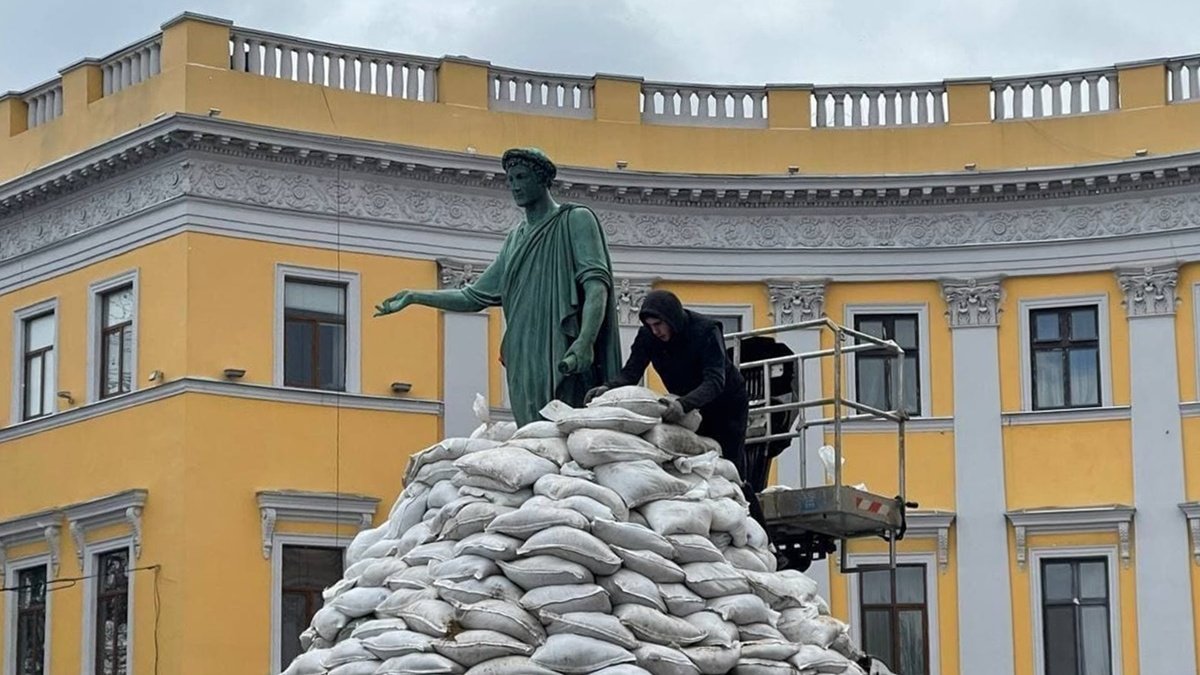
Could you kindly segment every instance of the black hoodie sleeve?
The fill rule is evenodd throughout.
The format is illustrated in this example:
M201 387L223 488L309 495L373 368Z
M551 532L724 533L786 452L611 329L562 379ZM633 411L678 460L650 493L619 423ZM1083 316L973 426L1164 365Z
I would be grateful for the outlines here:
M700 385L679 399L685 412L705 406L721 394L725 386L726 357L723 336L718 325L701 338L696 347L699 351L703 368L703 378Z
M616 377L608 381L605 385L611 388L633 385L640 382L650 361L648 349L647 336L644 328L639 330L631 347L631 352L630 356Z

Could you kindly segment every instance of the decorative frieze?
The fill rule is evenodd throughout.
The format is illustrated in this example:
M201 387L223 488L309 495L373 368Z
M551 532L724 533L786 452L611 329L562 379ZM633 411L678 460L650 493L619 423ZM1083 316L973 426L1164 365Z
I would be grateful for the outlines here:
M640 327L639 312L645 296L653 287L655 279L616 278L615 292L619 326Z
M777 325L792 324L824 317L824 305L827 280L768 280L767 284L769 311L773 324Z
M439 271L439 289L459 289L475 282L487 267L487 263L477 263L469 261L442 258L437 260Z
M1123 269L1116 272L1118 283L1124 295L1122 302L1129 318L1173 315L1178 301L1176 290L1178 279L1178 268L1173 266L1147 267L1139 269Z
M946 315L952 328L998 326L1002 295L1000 279L968 279L966 280L943 280L942 285L942 292L947 305Z
M1115 531L1118 539L1118 554L1123 567L1129 567L1132 555L1131 534L1130 527L1135 511L1134 507L1125 505L1109 505L1092 507L1030 509L1011 511L1005 514L1014 529L1016 544L1015 558L1020 569L1025 569L1028 557L1027 536L1035 534Z

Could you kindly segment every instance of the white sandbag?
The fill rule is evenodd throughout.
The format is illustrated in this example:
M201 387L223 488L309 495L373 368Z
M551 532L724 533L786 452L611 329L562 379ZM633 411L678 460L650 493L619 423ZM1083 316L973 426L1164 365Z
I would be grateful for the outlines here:
M326 641L332 642L339 632L346 624L350 620L347 616L331 606L324 606L314 614L311 625L316 631L319 636Z
M662 645L676 645L685 646L698 643L706 637L705 633L688 623L685 619L673 616L639 604L623 604L615 606L613 613L640 639Z
M682 564L701 562L724 562L725 558L717 546L706 537L692 534L683 534L667 536L667 540L674 548L674 559L677 563Z
M721 448L711 439L699 436L693 432L681 426L673 424L658 424L642 435L650 443L673 456L690 456L701 455L714 449L719 453Z
M365 552L372 546L379 541L386 537L388 530L388 526L386 523L378 527L366 529L359 532L347 547L345 556L347 566L355 564L362 559Z
M744 546L752 548L765 550L769 545L769 539L767 533L759 523L753 519L745 519L744 524L747 533L747 537Z
M723 562L704 562L681 565L686 575L685 585L702 597L708 599L730 595L750 592L750 587L745 577L737 570L727 563Z
M587 518L580 513L570 509L554 507L522 508L498 516L485 527L486 532L506 535L524 540L550 527L565 527L584 530L589 526Z
M609 507L594 499L583 495L576 495L554 502L560 507L574 510L585 516L590 521L601 519L612 520L616 517L613 512Z
M510 491L516 491L534 484L538 478L549 473L557 473L558 467L554 462L537 456L525 449L511 446L504 446L487 451L467 455L455 461L454 465L463 472L469 475L486 477L499 482L508 487Z
M514 511L514 507L500 506L489 501L471 503L465 506L453 517L444 524L439 535L443 539L458 541L473 534L484 532L487 525L491 523L497 516Z
M715 468L715 462L721 456L718 450L710 450L698 455L676 457L672 462L672 467L681 474L692 475L702 479L708 479L714 476Z
M799 652L801 646L784 640L773 640L742 641L742 655L747 658L761 659L777 661L786 661Z
M519 507L532 496L532 491L528 489L523 489L515 492L511 492L491 490L469 485L456 488L461 495L479 497L499 506L511 507L515 508Z
M564 526L557 526L548 528L529 537L518 550L518 554L524 556L549 555L579 563L597 575L611 575L620 568L621 560L606 544L594 536L582 530Z
M322 599L327 603L346 591L358 586L362 575L351 579L341 579L336 582L322 591ZM370 569L377 561L373 561L371 565L367 565L365 569Z
M358 580L365 571L369 567L383 558L377 557L372 557L368 558L364 558L346 568L344 572L343 580L352 581L356 586Z
M647 502L639 508L653 531L665 536L676 534L691 534L704 535L708 533L711 525L712 515L708 501L698 502L664 499Z
M404 477L404 485L411 487L409 483L414 483L416 474L427 464L448 460L455 460L467 454L500 446L499 442L487 439L450 438L442 441L413 455L409 460Z
M372 660L358 661L345 664L336 667L328 671L328 675L375 675L378 668L382 665L382 661L373 659Z
M774 624L780 619L780 614L770 608L762 598L752 593L745 593L715 598L709 601L708 606L709 610L718 614L724 619L737 625L763 623Z
M585 496L595 500L608 507L619 521L628 518L628 508L620 495L611 489L583 478L552 474L541 477L533 487L534 494L545 496L555 500L561 500L576 496Z
M333 642L337 644L352 637L355 629L360 625L374 619L374 614L369 616L352 619L338 632ZM309 627L310 648L320 638L316 634L316 630Z
M450 659L435 653L412 653L396 657L388 660L376 671L377 675L460 675L465 672L464 668Z
M626 664L620 664L612 666L597 671L592 675L654 675L635 663L628 663Z
M743 548L730 547L723 549L723 554L727 562L740 570L762 573L766 573L770 572L763 558L759 557L756 553L749 549Z
M591 532L609 545L620 546L627 549L649 551L668 558L673 557L675 553L674 546L664 537L645 526L631 523L608 520L597 520L592 525Z
M523 426L516 430L509 440L509 443L516 440L549 438L560 438L561 436L554 422L546 420L537 420Z
M617 645L591 637L566 633L549 636L545 643L535 651L531 658L537 664L557 672L569 675L593 673L602 668L624 663L630 663L636 660L631 652Z
M725 619L719 614L712 611L706 610L689 614L683 619L693 626L707 635L697 644L705 646L712 646L731 647L740 641L738 629L735 624Z
M613 604L641 604L663 612L667 610L666 606L657 589L656 583L644 575L630 569L621 569L612 575L598 578L597 582L610 596Z
M365 646L367 639L391 632L399 632L403 631L407 628L402 619L394 618L377 618L367 620L356 626L350 636L363 641Z
M434 533L430 528L428 522L422 522L411 528L404 533L399 540L394 555L396 557L402 557L419 545L432 541Z
M448 560L454 555L454 548L457 542L451 541L439 541L419 545L401 558L405 563L412 567Z
M429 651L435 638L424 634L406 630L393 630L362 639L363 647L378 658L385 661L402 655Z
M681 650L693 663L702 675L726 675L737 663L741 655L740 645L724 646L689 646Z
M844 656L836 652L822 648L817 645L800 645L797 652L790 660L791 664L803 672L830 673L840 673L847 672L854 664Z
M418 589L408 588L401 588L392 592L388 597L378 604L374 611L378 616L393 617L398 617L398 611L417 601L437 599L436 589L430 588L422 588Z
M467 579L459 581L445 579L433 581L433 587L440 598L450 603L468 604L488 599L498 599L513 603L519 602L520 597L524 594L524 590L502 575L495 575L482 580Z
M720 458L714 462L714 475L723 477L735 483L740 483L742 479L739 474L735 465L729 460L724 458Z
M598 466L595 470L597 483L617 493L631 510L651 501L671 498L683 494L688 488L686 483L669 475L656 463L650 460L637 460L637 461L609 463Z
M804 616L802 610L791 609L783 611L783 616L779 619L777 627L788 640L800 644L810 644L825 648L829 648L841 633L846 632L847 628L845 624L833 617L823 616L808 618Z
M525 656L508 656L483 662L473 667L467 671L466 675L560 675L554 671L538 665Z
M457 555L445 561L429 564L429 574L436 580L446 579L456 581L470 578L471 579L481 580L500 573L500 569L493 560L479 556L469 555Z
M428 571L428 565L420 565L413 567L409 567L388 577L384 585L392 591L403 590L420 590L428 588L432 582L432 578Z
M450 481L442 481L430 489L426 496L426 510L439 509L454 500L460 497L459 488Z
M667 406L661 403L662 395L646 387L633 385L613 388L594 398L588 403L588 407L616 407L625 409L638 414L650 417L661 417L666 410Z
M657 583L676 583L683 582L685 578L683 570L673 562L652 551L628 549L613 545L612 549L622 561L624 567L645 576L651 581Z
M289 666L283 671L282 675L323 675L327 672L322 664L330 650L328 649L317 649L301 654L295 658Z
M559 585L541 586L530 590L523 595L520 601L521 606L536 617L544 610L557 614L575 612L609 612L613 609L609 593L603 588L595 584L569 584Z
M375 660L374 655L366 650L362 645L360 639L348 638L335 645L326 656L322 664L326 669L332 669L345 664L361 661L368 661Z
M408 565L398 558L389 557L376 560L365 569L358 579L358 587L381 587L385 585L387 578L406 569Z
M566 439L557 435L551 438L531 438L511 440L505 445L512 447L518 447L526 450L539 457L553 462L560 467L571 460Z
M456 460L451 460L447 459L425 465L415 474L415 481L432 486L437 483L450 480L456 474L458 470L455 465Z
M540 645L545 639L545 632L540 623L534 616L516 604L500 600L484 600L473 604L457 606L457 620L460 626L466 629L487 630L497 631L515 638L523 643L531 645Z
M733 675L794 675L794 670L792 665L786 661L781 662L749 658L744 657L739 659L733 671Z
M390 596L390 591L384 588L373 587L369 588L354 588L340 595L331 602L332 607L351 619L362 617L374 613L376 606Z
M503 560L511 560L517 557L517 548L521 545L521 540L504 534L483 532L467 536L456 544L454 550L454 556L474 555L498 561Z
M725 498L724 499L710 500L706 502L709 506L712 514L711 523L711 529L715 531L731 531L743 523L749 516L748 508L731 499Z
M590 569L579 563L549 555L534 555L510 561L502 561L498 564L506 577L522 588L531 589L544 585L589 584L594 581L594 575Z
M738 626L740 638L743 644L751 642L762 641L769 641L786 642L786 639L778 629L769 624L750 624Z
M395 556L398 549L400 540L384 538L378 541L365 551L361 559L356 564L373 559L380 559Z
M638 436L633 434L599 428L582 428L571 433L567 441L567 446L571 459L584 468L592 469L601 464L645 459L660 463L670 460L670 455Z
M575 612L560 614L543 610L540 617L547 627L547 634L552 635L569 633L603 640L627 649L635 649L640 643L630 630L621 623L619 618L610 613L590 612Z
M454 608L444 601L423 599L411 603L394 611L395 615L404 620L409 629L418 632L437 637L441 637L446 635L454 618Z
M516 491L502 481L483 475L474 475L463 472L459 472L451 479L451 483L460 488L468 486L477 487L493 491Z
M693 613L705 610L707 605L706 600L689 589L682 583L658 584L658 590L666 605L669 612L674 616L685 617Z
M656 644L644 644L634 652L638 665L654 675L700 675L700 671L684 653L678 649Z
M581 466L572 460L562 465L560 472L561 475L570 477L581 478L590 482L594 482L595 478L594 472Z
M741 503L745 502L744 494L738 484L722 476L715 475L705 480L708 488L708 498L713 499L718 499L729 498Z
M723 552L726 548L733 547L746 547L745 536L741 537L740 541L735 543L735 537L730 532L710 532L709 537L713 545ZM744 528L740 528L742 532L745 532Z
M508 635L490 630L465 630L451 637L434 641L432 647L438 653L467 668L492 659L516 655L527 656L533 653L533 647L525 644Z
M784 570L776 573L760 573L744 571L743 575L749 582L753 591L762 598L774 609L779 611L800 607L810 602L818 590L817 582L796 570Z
M401 500L389 515L387 532L385 537L391 539L398 539L405 531L419 523L428 507L429 491L419 496ZM440 485L449 483L438 483Z
M583 429L607 429L611 431L620 431L630 434L643 434L659 422L658 418L642 415L620 408L601 407L603 408L573 408L568 412L560 413L556 422L559 433L568 434Z

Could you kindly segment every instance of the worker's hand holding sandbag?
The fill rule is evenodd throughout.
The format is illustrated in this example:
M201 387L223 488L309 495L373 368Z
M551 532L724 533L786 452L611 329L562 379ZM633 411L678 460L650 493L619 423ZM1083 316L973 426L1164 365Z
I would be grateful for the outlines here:
M587 391L584 398L584 403L589 404L596 398L603 395L611 389L606 386L603 385L594 387Z
M661 398L658 402L666 407L661 416L663 422L670 423L677 423L682 421L686 414L679 399L671 398Z

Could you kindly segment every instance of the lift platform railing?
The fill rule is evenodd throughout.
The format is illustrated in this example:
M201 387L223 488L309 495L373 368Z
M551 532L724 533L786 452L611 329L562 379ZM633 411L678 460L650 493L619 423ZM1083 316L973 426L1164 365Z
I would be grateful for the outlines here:
M853 572L879 568L875 566L848 567L846 540L875 535L889 541L889 568L895 567L896 541L903 537L905 527L906 487L905 407L903 376L904 350L894 342L843 326L825 317L811 320L724 335L733 352L733 359L746 378L751 420L765 417L765 433L747 438L747 446L796 439L800 463L800 488L777 493L763 493L764 508L779 503L776 538L788 539L792 533L809 543L814 538L837 539L842 572ZM882 420L896 424L896 446L898 457L898 496L882 497L843 484L842 465L844 424L861 420ZM847 397L844 377L847 357L867 351L887 354L891 362L891 401L895 409L884 410ZM805 352L742 362L742 339L778 335L793 331L819 329L822 335L832 335L832 346ZM809 457L805 431L815 427L825 429L832 427L833 485L811 486L807 484L807 464ZM810 400L804 371L806 363L832 359L831 396L817 392ZM795 401L776 402L782 392L772 392L772 369L792 363L797 380ZM773 413L796 411L794 419L783 429L774 428Z

